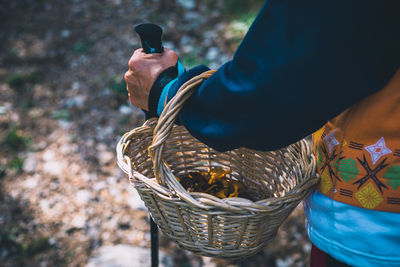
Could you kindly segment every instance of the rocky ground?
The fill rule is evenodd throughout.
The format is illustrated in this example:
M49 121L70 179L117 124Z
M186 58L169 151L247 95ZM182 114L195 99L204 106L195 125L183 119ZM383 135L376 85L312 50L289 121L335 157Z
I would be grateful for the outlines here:
M189 67L201 63L217 68L231 57L252 20L261 1L249 1L245 4L232 0L203 1L131 0L21 0L0 2L0 266L148 266L150 239L148 214L136 192L130 185L126 176L116 165L115 147L122 134L144 123L144 115L141 111L129 104L123 79L129 57L139 44L132 25L149 21L159 23L164 29L164 44L177 51L185 65ZM232 262L197 256L182 250L161 235L160 247L163 266L307 266L310 243L305 234L303 210L299 206L281 228L276 238L257 255L242 262Z

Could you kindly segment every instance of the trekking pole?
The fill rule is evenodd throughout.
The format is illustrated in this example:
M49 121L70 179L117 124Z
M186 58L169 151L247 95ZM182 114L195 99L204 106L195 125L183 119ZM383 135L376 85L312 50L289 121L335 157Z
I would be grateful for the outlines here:
M135 27L135 31L140 36L143 52L147 54L156 53L163 53L164 49L161 41L162 31L161 27L157 25L149 23L143 23L145 24L140 24ZM150 222L151 244L151 267L158 267L159 262L158 243L158 227L153 220L150 215ZM149 114L145 111L146 120L149 119Z

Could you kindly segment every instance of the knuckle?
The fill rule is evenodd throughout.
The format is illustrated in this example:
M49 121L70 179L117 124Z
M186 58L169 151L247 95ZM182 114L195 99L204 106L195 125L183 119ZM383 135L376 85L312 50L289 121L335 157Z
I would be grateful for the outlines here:
M128 62L128 66L133 69L136 63L136 60L132 57Z
M171 50L170 51L168 54L168 58L172 60L177 60L178 58L178 57L177 53Z

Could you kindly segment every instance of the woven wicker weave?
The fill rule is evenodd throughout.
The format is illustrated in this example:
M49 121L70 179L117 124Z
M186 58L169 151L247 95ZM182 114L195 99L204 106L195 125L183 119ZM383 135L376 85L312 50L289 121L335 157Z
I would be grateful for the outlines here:
M183 248L205 256L228 258L243 258L253 255L259 251L267 241L273 238L281 224L318 181L315 175L315 159L311 152L309 143L303 140L279 151L263 152L242 148L222 153L216 151L192 137L183 126L174 125L174 121L183 104L193 92L193 88L211 75L214 71L209 71L192 79L182 86L175 97L168 103L159 119L149 119L144 125L125 134L117 145L118 165L129 175L131 183L136 188L154 220L162 230L164 234L177 243ZM181 177L192 171L207 171L214 166L222 166L230 169L229 178L241 181L255 201L242 198L229 198L221 199L205 193L188 193L175 178L174 174Z

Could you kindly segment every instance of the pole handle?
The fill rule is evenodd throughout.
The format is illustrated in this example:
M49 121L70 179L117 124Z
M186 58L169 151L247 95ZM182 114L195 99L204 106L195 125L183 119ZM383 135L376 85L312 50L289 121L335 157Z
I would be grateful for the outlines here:
M138 35L139 35L144 53L148 54L155 53L163 53L164 49L163 50L163 45L161 40L162 36L162 32L163 32L161 27L155 24L149 23L145 23L137 25L134 29Z

